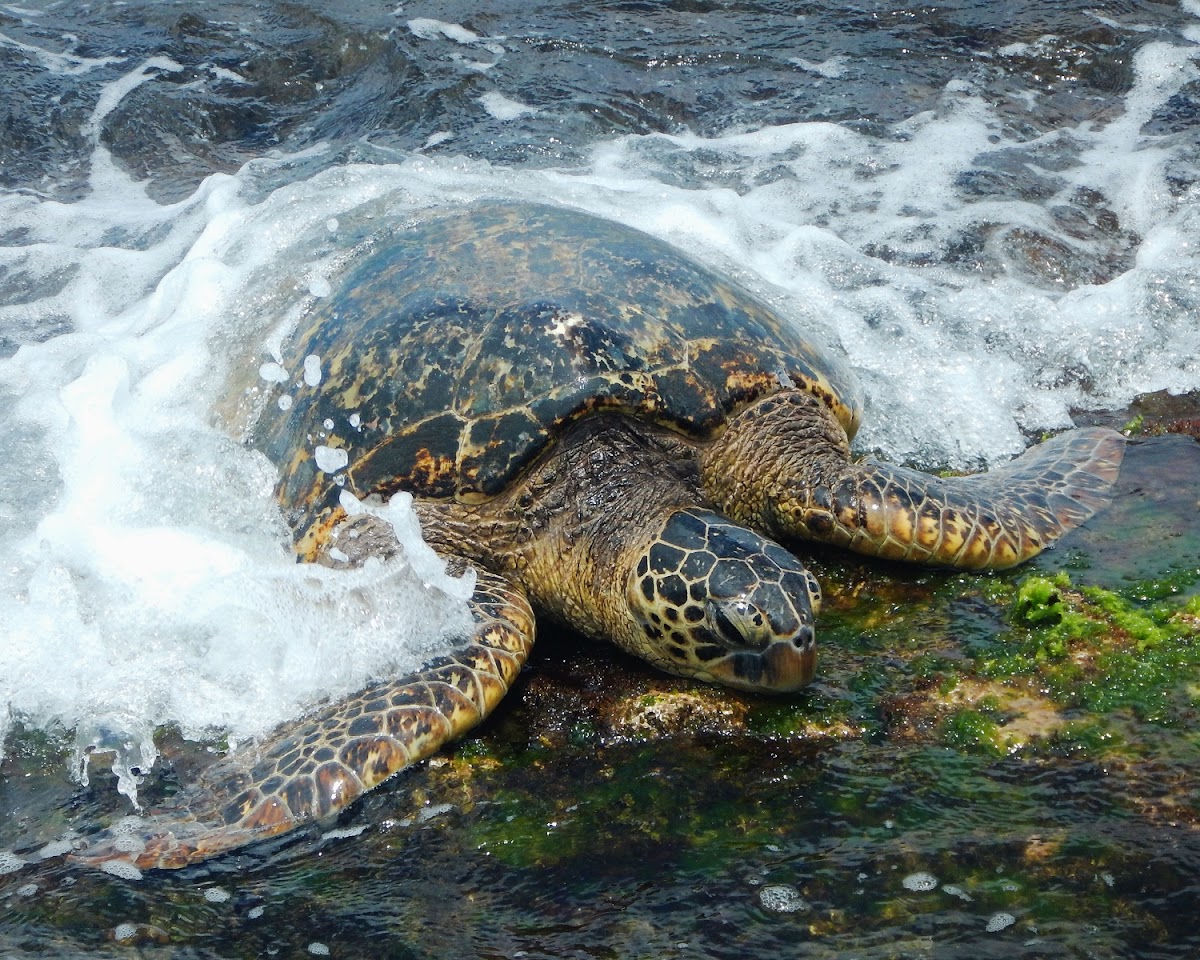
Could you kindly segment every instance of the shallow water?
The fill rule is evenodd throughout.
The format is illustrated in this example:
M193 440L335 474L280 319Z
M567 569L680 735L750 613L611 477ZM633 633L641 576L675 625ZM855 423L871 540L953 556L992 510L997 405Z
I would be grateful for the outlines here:
M336 16L313 4L0 4L0 358L0 691L5 810L0 849L47 841L96 821L160 790L163 751L184 772L201 758L183 737L242 740L442 644L459 609L452 581L430 590L401 563L368 584L296 571L271 494L272 468L232 440L223 387L234 364L270 362L277 331L327 291L347 247L382 220L487 196L548 200L623 220L677 243L763 294L817 342L846 354L867 393L867 422L856 446L926 466L974 467L1004 458L1079 411L1117 411L1138 393L1200 387L1199 197L1200 5L954 3L937 7L708 3L339 4ZM1114 782L1108 756L994 760L930 737L902 750L899 728L868 722L831 752L737 737L597 746L582 728L572 754L573 700L606 683L613 659L548 643L542 670L485 736L519 748L530 764L455 761L364 805L354 821L368 833L314 850L311 841L131 888L48 864L0 879L8 951L99 950L125 921L159 927L180 948L219 954L327 942L332 953L366 953L367 932L385 930L414 955L450 955L465 940L480 955L613 955L852 949L864 956L983 954L1044 956L1184 956L1196 945L1169 918L1195 905L1191 746L1136 723L1129 739L1161 765ZM1147 581L1195 593L1191 445L1139 447L1150 478L1124 490L1116 511L1041 563L1085 583L1130 591ZM891 652L831 615L825 669L833 703L846 662L883 665L853 673L865 702L887 713ZM887 642L923 630L934 579L831 562L827 580L862 577L866 593L897 590ZM1184 803L1177 822L1129 814L1126 780ZM532 840L575 803L566 860L531 857ZM997 617L966 600L947 616L961 637L997 635ZM455 809L414 829L381 825L411 815L410 791ZM558 694L538 691L557 655L586 659ZM925 870L939 878L937 891L911 891L898 881ZM711 783L673 815L663 801ZM315 910L312 928L294 926L293 902ZM524 850L518 863L497 867L504 842ZM1029 844L1050 809L1047 847ZM993 808L1013 820L1011 835L993 827ZM988 922L1008 911L1014 925L988 933Z

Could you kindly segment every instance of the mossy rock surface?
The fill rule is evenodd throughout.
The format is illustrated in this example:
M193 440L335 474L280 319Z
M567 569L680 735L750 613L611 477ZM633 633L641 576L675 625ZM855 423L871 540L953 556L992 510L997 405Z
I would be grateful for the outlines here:
M309 955L313 943L341 956L446 957L917 957L1191 957L1198 953L1200 816L1200 445L1185 436L1153 436L1131 445L1114 507L1028 566L992 576L914 569L821 553L809 557L828 594L821 620L820 681L804 695L770 700L668 678L612 649L548 631L517 688L491 720L454 749L368 797L341 820L178 874L152 875L135 884L50 861L0 876L0 953L94 953L211 956ZM26 732L3 765L1 849L22 846L118 811L108 791L74 789L62 773L64 742ZM171 768L146 788L167 793L205 759L204 750L163 733Z

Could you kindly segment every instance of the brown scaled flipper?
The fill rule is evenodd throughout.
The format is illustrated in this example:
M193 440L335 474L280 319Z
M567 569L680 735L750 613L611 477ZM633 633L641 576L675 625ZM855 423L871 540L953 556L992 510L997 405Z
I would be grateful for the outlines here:
M886 559L972 569L1009 567L1029 559L1071 529L1077 527L1109 502L1124 452L1124 437L1112 430L1093 428L1068 431L1027 450L1021 457L981 475L943 478L871 460L852 462L843 428L819 399L803 392L785 392L763 399L743 412L706 454L702 467L705 489L729 516L782 538L814 540Z
M140 869L181 868L257 840L286 832L309 821L333 816L368 790L466 732L491 712L515 680L532 646L535 633L534 617L524 593L501 577L480 570L470 604L476 627L467 645L432 661L412 676L375 683L359 693L279 730L265 742L229 755L206 770L200 779L144 818L129 818L94 838L71 858L118 873L122 864Z

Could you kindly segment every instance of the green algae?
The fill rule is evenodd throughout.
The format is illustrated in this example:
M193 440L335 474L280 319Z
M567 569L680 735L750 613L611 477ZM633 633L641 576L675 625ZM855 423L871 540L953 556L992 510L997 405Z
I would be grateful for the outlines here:
M546 630L529 668L496 714L452 750L363 799L339 823L350 836L328 839L317 826L277 844L264 844L184 875L153 876L134 886L58 863L0 878L0 945L8 928L104 952L119 920L135 925L133 939L114 948L159 944L224 956L305 955L310 943L326 943L334 955L369 956L383 942L394 956L877 956L1191 956L1196 952L1194 864L1200 862L1199 573L1194 491L1162 465L1196 466L1195 445L1154 441L1131 450L1129 478L1110 513L1031 565L995 574L918 570L816 552L810 561L826 589L818 681L796 697L756 697L670 678L602 646ZM16 806L45 807L34 786L54 764L53 743L10 756L7 796ZM66 790L46 824L86 826L113 807L98 807L99 791ZM164 744L171 771L145 784L146 796L171 792L195 765L178 744ZM803 906L783 913L760 894L774 885ZM935 887L914 890L904 880L929 874ZM4 847L27 833L10 818ZM205 898L213 884L231 893L226 903ZM1013 919L1003 930L986 929L1001 911Z
M1050 578L1032 574L1017 583L1009 609L1010 628L998 637L994 653L980 658L976 665L980 675L991 677L1034 675L1058 704L1105 713L1125 707L1147 722L1170 723L1180 703L1195 703L1187 688L1200 679L1200 634L1196 612L1200 598L1143 602L1097 586L1076 587L1064 571Z

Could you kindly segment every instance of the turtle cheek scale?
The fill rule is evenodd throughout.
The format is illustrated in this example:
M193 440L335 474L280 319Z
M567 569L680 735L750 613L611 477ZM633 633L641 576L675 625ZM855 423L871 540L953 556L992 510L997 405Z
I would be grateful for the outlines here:
M668 672L746 690L779 693L797 690L810 682L815 670L815 640L813 620L821 596L814 577L783 548L711 511L688 509L673 512L639 559L627 583L626 595L635 628L632 642L621 645Z

